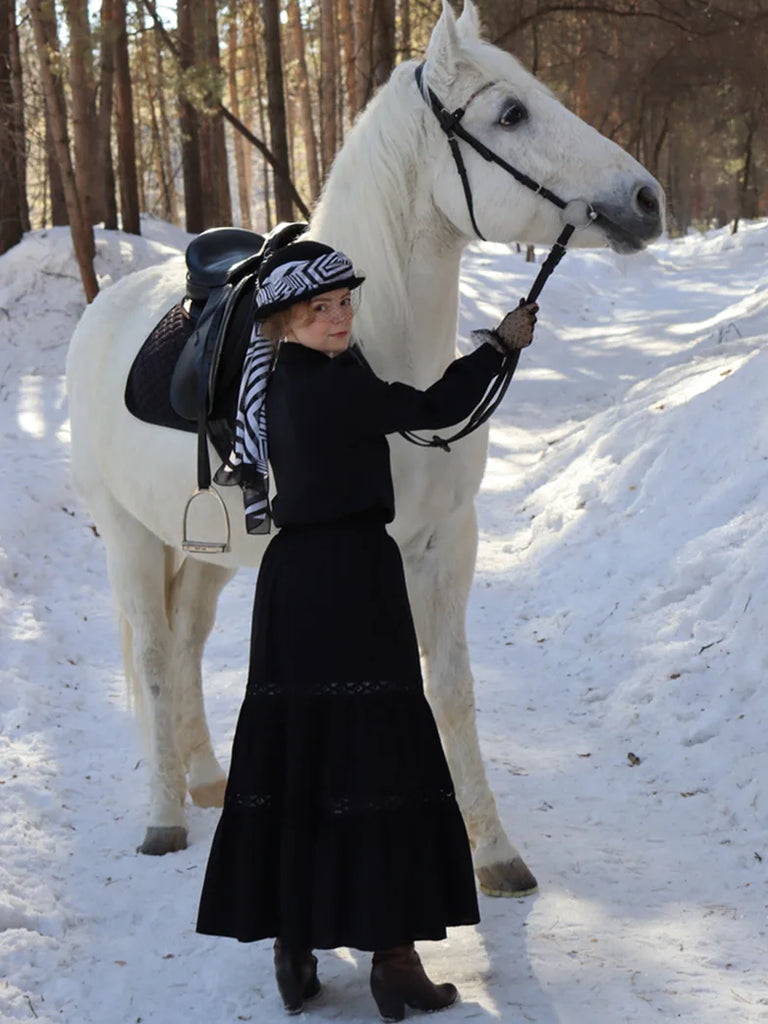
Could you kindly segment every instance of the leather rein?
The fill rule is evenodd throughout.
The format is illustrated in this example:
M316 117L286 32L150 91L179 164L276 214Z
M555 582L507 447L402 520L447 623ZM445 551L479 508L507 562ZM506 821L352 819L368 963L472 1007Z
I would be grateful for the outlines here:
M586 200L565 201L549 189L516 168L490 149L460 124L470 102L493 83L487 83L474 92L463 106L449 112L430 87L423 84L423 62L415 69L415 77L420 92L431 109L447 138L463 189L471 223L478 238L486 240L476 222L472 192L466 167L459 144L460 139L488 161L496 164L526 187L563 211L570 207L575 213L575 204L579 204L582 224L566 223L544 262L526 298L526 304L536 301L546 282L565 254L566 247L576 227L587 225L598 216ZM518 364L521 349L505 353L499 374L495 377L484 397L461 429L447 439L436 434L431 438L424 438L410 431L399 432L407 441L422 447L440 448L450 452L450 444L468 435L487 421L502 400ZM582 203L586 211L581 210Z

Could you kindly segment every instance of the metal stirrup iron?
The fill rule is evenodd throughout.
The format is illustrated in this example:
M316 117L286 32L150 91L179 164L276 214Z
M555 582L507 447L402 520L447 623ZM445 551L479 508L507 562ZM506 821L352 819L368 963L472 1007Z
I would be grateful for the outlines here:
M225 503L217 490L213 486L206 488L196 488L186 502L183 515L183 527L182 550L192 553L207 554L225 553L229 550L231 533L229 516ZM224 527L224 539L216 541L212 540L190 539L188 532L188 517L190 508L196 500L206 496L212 498L218 503L219 511Z

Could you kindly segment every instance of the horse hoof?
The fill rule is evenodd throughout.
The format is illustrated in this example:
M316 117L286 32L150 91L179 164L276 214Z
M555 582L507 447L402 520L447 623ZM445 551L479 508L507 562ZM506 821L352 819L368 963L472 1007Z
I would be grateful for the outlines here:
M190 789L190 796L193 802L196 806L204 808L219 807L223 807L226 784L226 778L213 782L202 784Z
M147 855L158 856L187 849L187 829L181 826L164 827L148 826L143 843L137 848L137 852Z
M480 889L485 895L497 897L522 897L534 893L538 887L537 880L520 857L516 857L510 861L496 863L477 868L476 872Z

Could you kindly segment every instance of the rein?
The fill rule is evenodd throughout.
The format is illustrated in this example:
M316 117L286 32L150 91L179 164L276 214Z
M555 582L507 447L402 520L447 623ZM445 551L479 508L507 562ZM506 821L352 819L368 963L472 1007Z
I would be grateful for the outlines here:
M486 84L472 94L464 105L451 112L442 103L430 87L423 85L423 63L415 69L415 77L419 90L435 116L447 138L462 185L472 226L480 240L486 240L476 222L473 198L468 175L458 140L461 139L488 161L496 164L522 184L566 213L567 221L541 267L525 301L526 304L536 301L546 282L565 254L567 245L577 226L586 226L595 219L596 213L586 200L574 200L567 202L495 153L463 127L460 122L472 100L492 84ZM494 379L484 397L461 429L447 439L435 434L431 439L422 437L410 431L399 432L408 442L422 447L439 448L450 453L450 444L468 435L486 422L501 402L517 367L521 350L505 353L500 371Z

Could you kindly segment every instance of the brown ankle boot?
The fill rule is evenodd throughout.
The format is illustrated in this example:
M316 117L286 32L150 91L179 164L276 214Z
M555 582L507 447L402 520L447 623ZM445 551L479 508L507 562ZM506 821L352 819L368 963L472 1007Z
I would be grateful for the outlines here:
M447 983L436 985L432 983L425 973L419 957L412 944L374 952L370 980L371 990L382 1019L387 1022L403 1021L406 1006L423 1011L434 1011L453 1005L459 993L453 984Z
M321 988L317 973L317 959L310 950L294 949L286 946L277 938L274 945L274 962L277 985L286 1011L290 1014L297 1014L303 1011L303 1001L317 995Z

